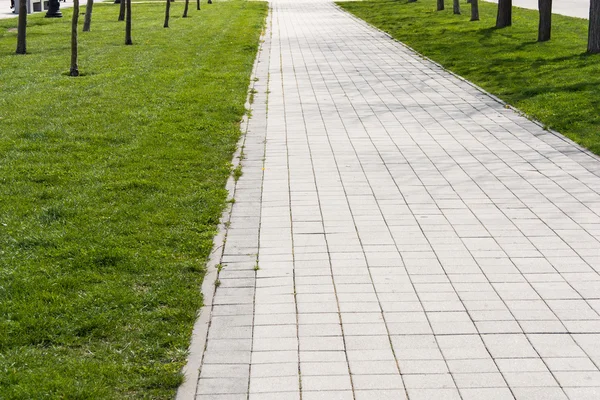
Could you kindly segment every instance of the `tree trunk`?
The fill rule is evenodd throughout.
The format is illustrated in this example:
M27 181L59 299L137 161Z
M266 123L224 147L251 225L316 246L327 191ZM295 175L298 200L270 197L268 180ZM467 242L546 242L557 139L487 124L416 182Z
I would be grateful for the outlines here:
M85 32L89 32L91 27L91 22L93 7L93 0L87 0L84 20L83 31Z
M185 0L184 11L182 18L186 18L188 15L189 4L189 0Z
M498 0L498 8L496 24L496 28L501 28L513 25L512 24L512 0Z
M437 0L437 11L441 11L444 10L445 6L444 8L444 0Z
M25 0L21 0L19 4L18 29L16 54L26 54L26 38L27 16L27 3Z
M170 0L166 0L166 8L165 15L164 28L168 28L169 27L170 9L170 5L171 1Z
M587 52L596 54L600 52L600 0L590 0L589 28L588 35L588 45Z
M552 0L538 0L539 17L538 36L538 41L542 42L550 40L551 34L551 27L552 5Z
M461 14L460 11L460 7L459 0L453 0L453 14Z
M471 0L471 17L470 21L479 21L479 17L478 0Z
M128 45L132 45L131 32L131 0L124 0L126 3L126 27L125 44Z
M74 0L73 7L73 11L71 29L71 57L70 76L74 77L79 76L78 63L78 40L77 33L79 13L79 0Z
M118 21L124 21L125 19L126 4L126 0L121 0L120 5L120 7Z
M196 0L197 10L201 10L201 2L200 0Z

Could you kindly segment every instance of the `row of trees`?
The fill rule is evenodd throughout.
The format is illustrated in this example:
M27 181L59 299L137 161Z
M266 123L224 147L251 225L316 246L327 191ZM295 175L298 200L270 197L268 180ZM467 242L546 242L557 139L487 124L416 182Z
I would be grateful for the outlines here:
M587 52L594 54L600 53L600 0L590 0L588 37L588 41ZM542 42L550 40L551 34L552 4L552 0L538 0L539 19L538 30L538 41ZM512 25L512 0L498 0L498 15L495 27L500 28Z
M69 74L71 76L79 76L78 61L78 29L80 9L79 0L73 0L73 11L71 25L71 60ZM27 5L25 0L19 2L19 10L16 54L26 54ZM125 21L125 45L133 45L131 33L132 20L131 15L131 0L115 0L116 5L120 3L118 21ZM84 20L83 31L88 33L91 29L91 22L93 7L93 0L87 0ZM175 0L166 0L166 7L164 25L165 29L169 27L170 9L170 3ZM183 18L188 17L189 0L185 0L185 4ZM197 10L201 9L200 0L196 0ZM212 0L208 0L207 3L212 5ZM63 16L59 13L53 16Z
M590 0L588 39L587 53L600 54L600 0ZM539 19L538 32L538 41L542 42L550 40L551 34L552 5L552 0L538 0ZM496 22L496 28L502 28L512 25L512 0L498 0L498 6ZM478 21L479 17L478 0L467 0L471 5L471 21ZM460 7L459 0L453 0L453 10L454 14L460 14ZM444 0L437 0L437 11L444 10Z
M467 3L471 3L471 21L479 21L479 15L478 0L467 0ZM461 14L460 9L460 4L459 0L453 0L453 14ZM437 0L437 11L441 11L445 9L444 0ZM412 0L415 1L417 0Z

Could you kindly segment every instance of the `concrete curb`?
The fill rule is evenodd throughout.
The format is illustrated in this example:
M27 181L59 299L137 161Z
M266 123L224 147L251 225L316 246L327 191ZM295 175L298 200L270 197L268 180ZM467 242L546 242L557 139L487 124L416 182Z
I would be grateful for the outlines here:
M196 393L199 376L208 336L215 293L217 288L215 283L218 279L219 273L218 267L221 263L224 251L227 235L227 226L231 219L233 204L229 203L223 212L218 227L218 232L213 241L213 248L206 265L206 273L201 288L203 296L203 305L198 312L198 316L193 328L191 342L188 351L187 362L183 369L184 381L177 391L175 400L194 400ZM243 116L240 124L242 132L236 151L233 156L232 163L233 169L242 164L242 151L246 139L252 107L250 101L251 94L254 90L256 73L260 53L263 49L263 37L266 31L262 31L259 46L253 67L245 107L248 113ZM231 174L226 182L226 188L229 193L228 202L235 198L237 182Z

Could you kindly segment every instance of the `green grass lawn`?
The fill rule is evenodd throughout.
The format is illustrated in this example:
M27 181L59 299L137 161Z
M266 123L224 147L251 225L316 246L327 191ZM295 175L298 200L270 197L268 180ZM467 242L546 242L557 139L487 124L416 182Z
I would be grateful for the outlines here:
M560 132L600 155L600 55L587 56L587 20L554 15L551 42L537 43L537 11L513 8L513 27L494 29L497 5L480 1L480 22L470 22L470 5L461 1L462 15L453 15L451 2L446 0L446 11L436 12L436 0L419 0L415 3L408 3L404 0L369 0L367 1L338 3L345 9L390 34L394 37L447 68L487 90L551 128Z
M66 77L69 67L71 9L64 9L64 19L44 19L42 14L29 16L28 56L16 56L16 19L0 20L0 399L172 399L179 383L194 320L202 300L199 291L205 263L226 197L224 184L231 171L230 160L240 133L239 129L251 71L267 9L265 3L233 1L204 5L200 13L191 8L191 18L182 19L183 1L173 3L171 28L163 30L164 4L133 4L133 46L124 46L124 24L117 22L118 5L95 4L91 33L80 33L80 70L85 76L74 78Z

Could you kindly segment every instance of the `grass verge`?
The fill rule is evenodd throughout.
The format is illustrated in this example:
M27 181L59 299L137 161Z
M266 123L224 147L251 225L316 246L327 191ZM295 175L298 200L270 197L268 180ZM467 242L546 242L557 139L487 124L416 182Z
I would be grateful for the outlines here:
M199 288L217 224L226 199L225 182L231 171L230 159L237 143L252 67L267 10L265 3L236 1L204 5L201 13L190 7L191 18L182 19L183 0L172 4L171 28L163 30L164 4L133 4L133 46L124 46L124 24L117 22L118 5L95 4L91 32L80 34L80 78L68 78L71 9L64 9L64 19L44 19L42 14L29 16L28 56L15 56L17 19L0 20L0 245L0 399L171 399L182 378L179 371L184 363L196 312L202 303Z
M446 1L447 11L437 12L435 0L419 0L414 3L408 3L404 0L367 0L367 1L337 3L344 9L390 34L395 38L454 72L495 95L551 128L560 132L594 152L600 155L600 55L585 55L588 21L575 18L553 15L552 38L550 42L536 43L538 11L513 8L513 27L494 29L497 5L480 1L480 22L470 22L470 5L461 1L463 15L452 15L452 4Z

